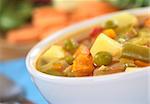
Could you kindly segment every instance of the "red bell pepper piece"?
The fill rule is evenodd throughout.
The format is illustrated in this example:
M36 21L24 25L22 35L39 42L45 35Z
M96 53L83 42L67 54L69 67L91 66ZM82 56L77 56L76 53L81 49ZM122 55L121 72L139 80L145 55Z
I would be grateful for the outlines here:
M101 33L102 33L103 29L102 27L95 27L90 34L90 37L95 38Z

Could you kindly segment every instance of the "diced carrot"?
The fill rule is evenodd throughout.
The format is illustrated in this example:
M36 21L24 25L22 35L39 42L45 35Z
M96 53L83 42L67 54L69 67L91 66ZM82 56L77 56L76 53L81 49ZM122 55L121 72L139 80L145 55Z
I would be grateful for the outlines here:
M38 36L41 30L34 27L30 25L27 25L23 27L17 29L11 30L7 33L6 32L7 36L7 41L10 43L16 44L17 43L25 43L29 42L38 41Z
M64 65L61 63L54 63L52 66L53 70L60 72L62 72L64 69Z
M76 57L81 54L84 54L89 55L90 53L90 52L87 46L84 45L80 45L78 49L76 51L74 55L74 57Z
M134 62L136 66L137 65L139 67L143 67L150 66L150 63L147 63L139 60L135 60Z
M150 28L150 19L149 17L147 20L146 19L144 24L146 24L144 25Z
M40 40L45 38L53 33L58 31L64 28L66 25L59 25L57 26L50 26L44 29L43 30L40 34L38 38L40 39Z
M34 26L42 28L44 28L48 26L53 26L57 25L57 26L59 25L66 24L68 19L68 15L64 12L53 8L51 7L42 7L40 8L36 8L33 12L33 21L32 21Z
M73 64L72 71L75 76L78 77L91 75L93 73L94 69L93 61L92 56L85 54L79 54L75 59L73 62Z
M77 77L83 76L87 76L92 74L94 69L93 60L91 55L90 54L89 48L88 47L84 45L80 45L76 51L74 55L75 59L73 62L72 70L73 74Z
M74 21L76 22L84 20L90 18L97 16L99 16L109 13L119 10L117 8L108 3L104 2L88 2L83 5L78 6L76 10L72 13L71 18L71 22L75 22Z
M111 38L114 39L115 39L117 35L116 36L116 32L112 29L107 29L102 32Z

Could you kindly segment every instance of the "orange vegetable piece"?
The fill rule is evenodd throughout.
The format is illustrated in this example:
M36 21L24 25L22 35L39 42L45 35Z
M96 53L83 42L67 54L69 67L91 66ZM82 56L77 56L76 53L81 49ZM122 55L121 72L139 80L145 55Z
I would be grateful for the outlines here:
M93 2L88 2L83 5L79 5L75 11L74 10L71 16L71 23L73 22L77 22L87 19L97 16L99 16L109 13L119 10L117 8L106 2L97 2L91 1Z
M115 39L117 35L116 36L116 32L112 29L107 29L102 32L111 38L114 39Z
M39 7L41 8L36 8L33 12L33 22L32 22L34 26L42 28L44 28L48 26L53 26L57 25L58 27L58 25L67 24L68 16L65 12L55 9L51 7Z
M82 44L83 45L80 45L74 54L74 57L76 57L81 54L84 54L89 55L90 53L89 48L86 46Z
M73 62L72 70L73 74L77 77L86 76L88 76L92 74L94 70L93 60L91 55L83 54L79 54L75 59Z
M22 43L26 43L29 42L38 41L38 36L41 30L34 27L30 25L24 25L26 26L17 29L11 30L7 33L6 32L7 36L7 41L10 43L14 43L12 44L20 43L18 44Z
M139 67L143 67L150 66L150 63L144 62L139 60L135 60L134 62L136 66L137 65Z

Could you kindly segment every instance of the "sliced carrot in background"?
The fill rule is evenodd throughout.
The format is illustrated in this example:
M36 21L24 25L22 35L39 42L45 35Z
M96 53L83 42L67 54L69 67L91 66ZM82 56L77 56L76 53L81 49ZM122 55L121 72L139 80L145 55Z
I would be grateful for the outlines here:
M64 28L66 25L64 24L65 25L52 26L50 26L44 29L43 30L39 35L38 37L40 40L45 38L53 33L58 31Z
M104 2L89 2L79 6L70 14L68 14L68 13L64 11L58 10L52 7L42 7L34 9L33 12L32 17L33 15L32 21L32 25L28 25L21 27L17 29L12 30L7 33L7 41L11 43L24 43L28 42L37 41L46 37L52 33L57 31L61 29L70 24L71 24L87 19L97 16L112 12L117 11L117 9L109 4Z
M113 12L118 10L117 8L108 3L104 2L90 2L86 3L83 5L78 6L76 10L72 13L71 17L71 21L73 22L75 21L79 21L90 18L97 16L103 15L107 13Z
M21 27L22 28L12 30L7 33L7 41L10 43L17 44L15 43L21 44L19 43L24 43L29 42L38 41L38 36L41 30L34 27L30 25L25 25L27 26Z
M33 25L37 27L44 28L48 26L52 26L66 24L68 19L68 17L66 13L62 11L55 9L51 7L40 7L42 8L38 8L33 11L33 22L32 20Z
M150 19L149 17L147 20L146 19L144 24L146 24L144 25L150 28Z

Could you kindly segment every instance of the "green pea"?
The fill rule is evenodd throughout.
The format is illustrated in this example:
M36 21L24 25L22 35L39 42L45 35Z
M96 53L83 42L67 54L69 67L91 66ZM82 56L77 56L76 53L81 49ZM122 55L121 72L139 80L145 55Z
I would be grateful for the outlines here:
M72 63L73 65L73 60L74 60L73 56L66 56L65 59L66 62L71 65Z
M106 21L105 26L105 28L116 28L117 26L115 22L111 20L107 20L109 21Z
M107 52L101 51L102 52L98 52L94 57L94 63L98 66L105 65L109 65L112 61L112 55L111 54Z
M64 49L72 53L73 52L74 52L77 47L77 43L73 40L68 39L70 40L65 40L64 45Z

